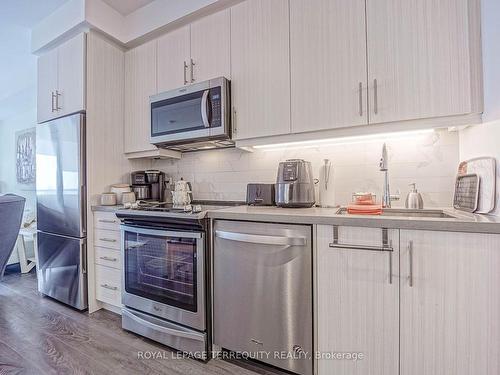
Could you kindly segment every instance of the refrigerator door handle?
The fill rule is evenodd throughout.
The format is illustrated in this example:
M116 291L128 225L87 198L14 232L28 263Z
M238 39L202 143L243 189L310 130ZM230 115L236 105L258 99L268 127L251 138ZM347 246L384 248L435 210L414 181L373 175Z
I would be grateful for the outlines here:
M82 272L82 274L86 274L87 272L87 246L86 241L82 241L81 246L81 257L80 261Z

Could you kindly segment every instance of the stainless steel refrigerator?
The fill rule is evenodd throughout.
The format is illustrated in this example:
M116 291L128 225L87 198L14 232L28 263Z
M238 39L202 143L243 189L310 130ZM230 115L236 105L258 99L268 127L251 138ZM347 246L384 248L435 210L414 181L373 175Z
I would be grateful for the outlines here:
M81 310L86 309L88 305L86 263L87 265L86 221L85 114L78 113L37 125L36 172L38 247L38 262L37 267L38 289L41 293Z

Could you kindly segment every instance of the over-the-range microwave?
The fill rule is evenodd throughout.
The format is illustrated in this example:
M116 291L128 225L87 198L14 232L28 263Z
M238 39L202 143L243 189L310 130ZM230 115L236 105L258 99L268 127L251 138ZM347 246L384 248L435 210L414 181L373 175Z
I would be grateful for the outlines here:
M231 140L230 107L230 82L224 76L158 94L150 97L151 115L151 143L159 147L182 151L192 151L204 149L227 147L232 147L235 143Z

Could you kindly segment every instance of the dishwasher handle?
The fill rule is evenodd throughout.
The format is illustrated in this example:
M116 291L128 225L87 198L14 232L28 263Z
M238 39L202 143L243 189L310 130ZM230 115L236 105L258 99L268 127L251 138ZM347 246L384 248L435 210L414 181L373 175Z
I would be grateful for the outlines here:
M215 233L216 237L223 239L234 241L267 245L299 246L305 246L307 242L306 237L292 237L276 236L260 235L232 232L216 230Z

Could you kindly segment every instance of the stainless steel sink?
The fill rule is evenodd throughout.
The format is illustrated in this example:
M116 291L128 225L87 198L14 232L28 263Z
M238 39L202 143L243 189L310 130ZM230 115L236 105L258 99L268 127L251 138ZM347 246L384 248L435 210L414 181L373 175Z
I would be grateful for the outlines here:
M417 209L391 208L387 208L383 210L382 216L407 217L409 218L413 217L420 218L457 218L453 216L446 213L442 210L436 209ZM342 207L335 213L343 215L348 215L347 208ZM371 216L370 214L366 216Z

